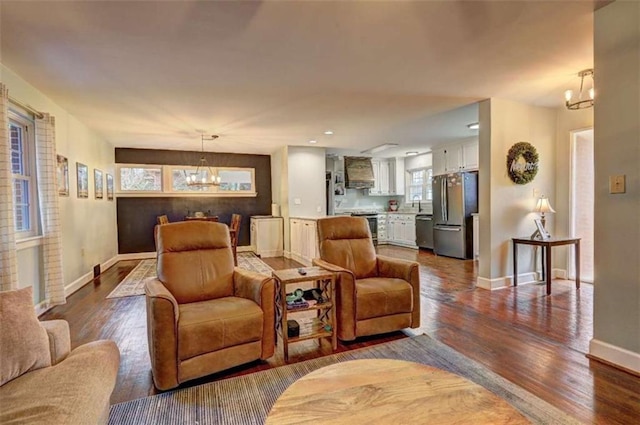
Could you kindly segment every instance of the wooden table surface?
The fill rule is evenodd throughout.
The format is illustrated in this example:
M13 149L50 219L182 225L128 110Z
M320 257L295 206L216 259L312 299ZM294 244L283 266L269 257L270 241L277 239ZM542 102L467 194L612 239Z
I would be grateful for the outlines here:
M325 424L375 424L380 423L403 424L449 424L456 423L475 424L530 424L525 417L504 400L486 389L464 378L446 371L420 364L400 360L384 359L367 359L339 363L316 370L296 381L279 397L267 417L266 424L297 424L302 423Z

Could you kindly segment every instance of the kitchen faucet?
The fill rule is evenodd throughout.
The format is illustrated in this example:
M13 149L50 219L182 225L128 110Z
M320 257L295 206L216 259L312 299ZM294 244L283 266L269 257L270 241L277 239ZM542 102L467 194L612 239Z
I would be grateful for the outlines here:
M418 212L422 212L421 206L421 202L420 195L417 195L417 194L413 196L412 201L412 208L416 207L415 206L415 201L417 197L418 199Z

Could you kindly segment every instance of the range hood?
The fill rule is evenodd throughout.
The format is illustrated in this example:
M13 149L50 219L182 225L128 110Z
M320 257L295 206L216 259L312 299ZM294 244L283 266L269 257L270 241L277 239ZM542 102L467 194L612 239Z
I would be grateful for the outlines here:
M355 189L366 189L374 187L374 178L372 162L370 157L354 157L344 156L345 178L345 182L346 188Z

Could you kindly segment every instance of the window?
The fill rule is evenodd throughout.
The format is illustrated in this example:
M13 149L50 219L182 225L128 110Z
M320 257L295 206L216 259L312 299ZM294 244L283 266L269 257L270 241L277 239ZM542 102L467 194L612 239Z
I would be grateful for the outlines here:
M35 168L35 143L33 127L33 122L18 114L10 112L9 117L9 125L13 190L14 202L14 219L17 240L38 235L37 212L37 182Z
M408 203L416 201L432 201L433 194L432 189L432 180L433 172L432 168L421 168L423 169L412 170L409 172L407 189L407 195L406 202Z
M162 167L158 166L137 166L122 166L118 167L119 186L118 184L119 191L126 192L162 192L163 188L162 181Z
M219 176L221 181L219 186L188 186L186 177L196 171L196 167L188 166L134 165L120 164L116 166L119 179L118 190L120 196L188 196L195 195L218 196L256 196L255 187L255 168L221 168L211 167L211 172L215 175ZM209 170L200 168L199 178L210 179Z

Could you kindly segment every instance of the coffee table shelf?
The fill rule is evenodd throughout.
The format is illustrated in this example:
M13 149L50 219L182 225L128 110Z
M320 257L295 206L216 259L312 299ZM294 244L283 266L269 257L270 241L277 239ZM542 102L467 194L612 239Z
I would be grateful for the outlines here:
M333 351L337 348L337 334L335 329L336 315L334 302L335 298L335 274L319 267L308 267L303 269L307 274L301 275L297 269L278 270L272 273L276 281L276 328L282 339L285 362L288 362L288 344L311 339L331 338ZM319 290L324 302L306 306L308 307L288 309L286 301L287 285L299 284L304 282L314 282L314 287ZM297 320L300 326L300 336L288 337L287 321L290 315L315 310L317 317L301 318ZM325 329L328 325L329 330Z

